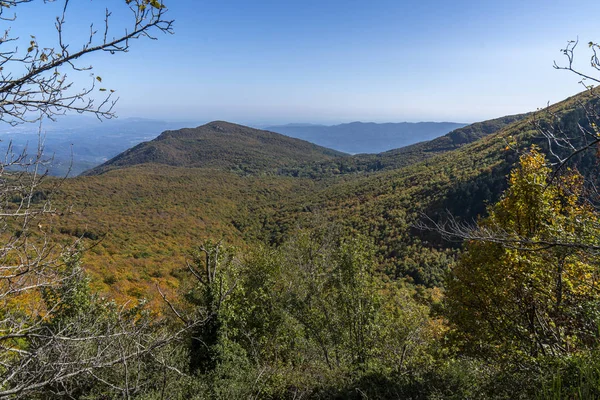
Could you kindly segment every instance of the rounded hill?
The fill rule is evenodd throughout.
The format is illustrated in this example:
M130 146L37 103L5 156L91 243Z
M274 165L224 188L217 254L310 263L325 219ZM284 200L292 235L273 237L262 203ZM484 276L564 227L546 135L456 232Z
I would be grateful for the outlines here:
M292 165L329 160L345 154L334 150L272 132L221 121L215 121L199 127L164 132L152 141L142 143L122 153L103 164L82 174L85 175L94 175L103 173L109 170L144 164L158 164L182 167L215 168L250 173L262 172Z

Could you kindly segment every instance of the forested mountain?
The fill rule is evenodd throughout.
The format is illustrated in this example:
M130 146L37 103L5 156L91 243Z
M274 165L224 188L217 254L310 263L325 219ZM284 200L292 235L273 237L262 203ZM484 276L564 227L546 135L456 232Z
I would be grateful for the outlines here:
M222 122L212 123L203 127L163 133L157 140L139 145L89 173L99 176L67 181L62 190L71 200L85 206L85 220L98 220L85 228L95 236L110 233L97 250L116 245L109 239L113 235L128 235L128 246L138 256L134 263L151 265L157 255L151 248L172 248L181 257L185 254L166 242L181 240L192 245L194 236L206 238L225 234L232 242L245 243L263 240L273 244L282 243L290 231L305 218L317 213L328 219L338 220L360 232L368 232L375 240L388 272L396 277L409 276L419 284L440 285L443 273L451 261L456 244L444 242L437 235L412 229L422 212L436 219L448 211L459 218L470 220L484 213L487 204L496 201L506 186L506 176L517 159L517 151L506 147L509 140L524 148L533 142L544 144L537 136L530 113L482 122L459 129L435 140L376 155L341 156L333 151L275 134ZM554 106L551 112L563 114L565 120L581 117L573 107L578 99L573 98ZM165 242L132 232L139 223L144 225L143 231L172 232ZM131 215L144 211L147 217L140 221ZM121 252L112 249L122 261L128 260ZM119 200L111 198L109 193L119 193ZM171 263L160 256L163 267ZM210 172L214 168L221 169L220 173ZM82 230L71 230L75 235Z
M10 141L16 151L25 151L32 156L42 141L44 158L50 161L44 164L49 169L49 173L56 176L64 176L68 173L72 177L101 164L139 143L153 139L165 130L182 128L188 126L194 126L191 121L170 122L152 119L136 118L121 118L102 121L95 117L74 115L55 120L44 120L41 126L21 125L4 128L0 134L0 142L6 144Z
M259 172L266 172L282 166L327 160L343 154L339 152L272 132L259 130L221 121L216 121L199 127L164 132L154 140L139 144L85 174L97 174L112 169L150 163L184 167L197 167L216 168L250 173Z
M421 161L438 154L457 149L481 138L496 132L513 123L532 116L532 114L519 114L521 115L508 116L472 124L452 131L432 140L426 141L376 154L361 154L339 157L333 160L303 165L299 167L287 168L282 169L281 172L295 176L309 176L314 178L318 177L360 172L371 172L396 169Z
M517 158L517 152L506 148L507 137L525 148L536 134L530 114L523 114L482 122L456 130L435 140L376 155L341 155L337 152L277 134L223 122L215 122L198 128L164 132L155 140L138 145L88 173L97 176L65 181L61 189L66 200L83 214L74 218L79 224L70 221L60 230L77 236L83 233L98 238L107 235L88 259L99 270L106 254L112 254L114 272L121 270L128 262L139 266L127 273L133 278L126 285L119 272L114 273L122 295L148 291L152 278L140 279L141 271L151 269L163 277L183 262L187 250L195 241L224 235L232 243L245 244L263 241L280 245L294 228L316 213L326 219L339 221L361 232L367 232L375 240L387 272L396 278L407 276L417 283L432 286L441 284L442 275L452 261L456 244L443 242L436 235L411 228L423 212L435 218L448 210L460 218L471 219L485 212L486 205L496 200L506 186L506 175ZM576 100L570 99L553 107L556 112L568 114Z
M504 344L469 313L465 289L447 278L450 271L462 271L463 280L469 278L472 265L511 255L517 249L494 247L471 250L479 258L471 263L460 239L448 241L439 230L423 229L443 220L505 224L499 215L521 212L523 200L546 211L527 213L529 219L540 217L544 232L574 232L571 219L593 221L578 235L595 244L593 213L576 199L580 176L566 174L553 184L543 157L548 141L539 130L554 127L566 133L587 125L582 105L595 105L595 98L586 92L537 113L498 118L461 128L437 139L381 154L351 156L282 135L218 121L198 128L164 132L155 140L138 145L86 175L62 181L51 179L36 194L35 203L50 199L59 212L47 215L35 231L64 244L75 239L87 247L82 263L92 277L90 288L121 303L136 300L153 315L175 315L170 324L190 326L187 345L174 344L176 363L192 375L204 377L202 389L195 389L198 380L178 377L172 383L183 393L231 393L235 397L253 390L248 375L272 393L265 398L292 397L295 390L317 397L357 397L355 387L375 398L436 398L440 392L467 399L470 393L508 398L515 388L528 396L535 391L527 371L502 375L521 365L545 362L533 352L522 353L532 342L519 336L527 324L501 319L517 344ZM535 266L565 255L569 271L582 271L585 283L593 276L583 253L543 250ZM589 320L566 303L564 314L546 301L543 315L561 326ZM573 167L592 178L596 172L595 153L582 153L573 158ZM582 340L593 340L594 332L586 325L567 339L582 349ZM474 345L460 326L470 326L480 340L489 336L495 346ZM488 362L481 351L496 353L500 345L509 356L503 363ZM586 288L571 292L591 308L594 298ZM456 307L448 311L444 291L449 284ZM548 345L562 352L563 344L547 334ZM552 375L544 371L536 379L550 386ZM519 294L497 300L514 305ZM467 374L468 380L455 382L455 374ZM519 253L514 265L530 256ZM263 369L273 371L262 382ZM506 308L522 317L517 306ZM190 317L204 321L194 326Z
M465 126L466 124L450 122L425 122L411 123L407 122L397 123L375 123L353 122L349 123L329 126L306 124L295 124L271 126L266 129L344 152L352 154L363 153L378 153L423 141L434 139L458 128Z

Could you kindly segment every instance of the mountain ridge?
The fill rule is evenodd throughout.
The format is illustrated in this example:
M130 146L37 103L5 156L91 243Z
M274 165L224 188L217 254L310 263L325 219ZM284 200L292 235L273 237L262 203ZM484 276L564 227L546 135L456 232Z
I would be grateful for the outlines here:
M420 122L380 123L355 121L353 122L335 125L304 125L294 124L270 126L265 129L315 143L319 145L352 154L369 153L379 153L389 150L402 147L441 136L453 130L468 125L463 123L447 122Z
M358 232L366 232L377 248L377 254L385 260L385 272L395 278L408 277L425 286L437 285L453 259L453 250L432 232L414 231L413 225L424 213L437 220L447 211L459 218L470 219L485 213L486 205L495 202L506 187L506 175L518 158L518 153L505 147L509 136L517 141L520 149L527 149L532 142L543 145L526 113L483 122L441 138L388 154L389 164L384 159L378 169L352 170L338 161L348 163L357 157L318 153L314 156L323 161L311 162L302 154L306 169L273 172L274 163L260 164L262 153L244 153L259 156L257 173L240 174L231 161L218 159L235 153L222 153L224 140L211 143L220 145L219 154L204 163L205 168L168 167L164 164L154 163L113 166L98 174L65 180L60 189L61 202L82 210L82 214L61 225L54 223L59 232L78 237L90 232L89 236L109 235L88 257L89 264L101 282L106 270L116 276L120 286L116 290L125 297L135 293L149 293L153 287L152 275L176 284L177 269L184 264L186 252L200 239L221 238L241 246L257 242L280 245L294 229L317 217L347 225ZM584 116L577 112L578 103L587 100L581 95L552 106L550 111L560 116L563 122L573 125ZM178 134L174 132L164 132L154 143L169 143ZM246 131L244 126L216 122L220 128L232 127ZM253 130L257 134L280 138L277 134ZM193 128L179 134L195 137ZM284 137L285 142L308 144ZM289 163L282 161L280 169L288 168ZM326 167L337 171L322 171ZM242 143L247 147L247 136ZM106 265L107 256L112 264Z
M531 113L524 113L497 118L479 122L456 129L444 135L431 140L417 143L407 146L375 154L356 154L325 161L319 164L305 165L288 169L281 172L294 176L322 177L337 174L375 172L402 168L425 160L436 155L451 151L478 140L486 136L496 133L509 125L523 120L531 116Z
M256 129L224 121L214 121L194 128L184 128L177 130L167 130L151 141L141 143L127 150L101 165L85 172L81 175L96 175L112 169L150 163L183 167L204 167L238 171L246 173L267 172L283 166L309 162L323 161L344 155L344 153L323 147L298 139L288 137L279 133Z

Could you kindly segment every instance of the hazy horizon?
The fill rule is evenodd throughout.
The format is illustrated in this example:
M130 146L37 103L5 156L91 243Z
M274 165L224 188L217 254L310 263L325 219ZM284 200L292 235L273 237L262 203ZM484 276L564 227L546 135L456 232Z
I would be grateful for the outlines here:
M332 126L345 125L357 123L368 124L372 123L377 124L397 124L408 123L412 124L425 123L456 123L466 125L481 121L432 121L418 120L412 121L402 120L394 121L384 120L380 121L358 120L332 121L315 122L311 121L282 121L276 120L268 121L247 121L225 120L221 118L217 118L210 120L181 119L171 118L159 118L135 116L124 116L120 115L110 120L100 120L95 117L87 115L72 114L68 114L64 116L60 116L54 121L44 120L41 126L43 131L54 132L61 129L73 129L79 123L86 127L105 124L119 123L138 120L143 121L154 121L177 125L184 127L194 127L206 124L215 121L223 121L248 126L259 129L278 126ZM0 133L22 132L39 133L40 124L21 124L14 126L6 125Z
M96 54L81 61L94 67L93 73L103 77L103 85L115 91L121 98L115 110L120 117L140 117L167 120L223 120L256 126L293 123L335 124L354 121L392 122L445 121L473 122L530 111L561 100L583 90L574 74L552 69L553 61L563 62L561 51L569 40L579 37L582 43L576 54L576 65L584 69L588 64L587 42L595 39L599 4L587 0L575 7L568 1L507 1L500 3L426 1L418 4L385 0L375 3L331 1L294 3L229 1L203 4L189 0L167 1L169 18L175 19L175 35L158 35L158 41L135 41L129 54ZM34 33L41 46L55 46L54 17L60 10L60 4L33 3L20 5L22 11L12 30L24 38ZM70 3L65 34L76 49L88 32L90 22L102 23L104 4L100 2ZM126 15L116 6L111 20L112 34L121 34ZM89 84L89 72L71 74L77 85Z

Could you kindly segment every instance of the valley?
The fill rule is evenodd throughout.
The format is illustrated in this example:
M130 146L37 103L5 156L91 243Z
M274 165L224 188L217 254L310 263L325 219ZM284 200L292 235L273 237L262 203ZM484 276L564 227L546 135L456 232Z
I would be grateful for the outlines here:
M600 400L600 88L600 43L595 41L598 3L468 2L217 2L143 0L74 2L67 0L1 0L0 111L0 400L310 400L314 399L387 400Z
M279 395L287 396L294 386L311 396L344 397L357 386L378 398L395 398L387 391L425 399L451 387L454 373L470 374L471 367L460 364L461 357L489 371L490 375L472 374L478 393L490 394L499 383L505 396L515 388L501 381L505 369L521 358L518 347L530 345L520 337L512 319L507 319L505 332L516 330L514 348L492 335L497 344L478 350L467 350L469 332L478 332L480 325L465 333L459 327L471 324L468 292L449 276L458 270L467 280L479 267L464 266L477 245L497 246L489 251L519 252L518 260L562 258L576 260L574 266L594 265L595 255L584 250L554 253L551 247L517 249L468 238L514 196L519 176L542 153L552 156L544 129L569 127L583 122L582 104L593 107L596 98L586 91L540 112L498 118L459 128L439 138L378 154L349 155L294 138L218 120L195 128L165 131L155 139L137 145L75 178L48 177L31 197L34 204L50 205L57 212L43 213L25 237L17 226L7 226L18 244L20 240L54 243L46 257L59 259L76 244L77 263L85 273L89 307L122 307L146 325L150 336L172 333L153 323L182 328L220 352L260 346L260 353L241 353L242 360L252 359L273 374L261 383ZM542 178L553 200L528 199L531 205L524 208L517 203L517 218L530 207L570 205L587 227L569 226L569 214L539 220L554 209L534 215L532 224L562 230L584 229L594 247L595 213L571 194L571 200L560 193L583 193L577 186L585 178L597 177L595 155L584 151L571 159L575 172L566 171L556 184L543 177L519 195L535 194ZM176 335L166 348L184 352L171 362L202 377L212 376L216 368L238 371L237 362L209 354L195 339L181 342ZM247 363L240 376L208 385L201 394L224 390L240 394L250 390L244 376L256 378L261 371ZM195 383L174 375L166 381L182 393L194 392ZM500 347L511 355L499 364L489 364L480 354L493 354ZM519 379L519 392L532 394L528 375L510 375ZM454 237L442 228L448 220L463 228ZM369 335L368 347L350 332ZM472 388L461 382L456 390L462 396ZM356 365L371 365L375 372L358 372ZM536 378L546 383L550 375L545 371ZM515 239L528 248L531 239ZM336 352L339 359L333 364L330 352ZM533 173L550 171L537 165ZM504 308L514 312L509 299ZM592 273L580 278L585 285ZM581 327L587 338L594 334Z
M154 282L167 282L172 289L178 286L178 274L193 248L206 239L220 240L241 247L259 243L280 245L290 233L315 217L340 222L357 232L366 232L376 243L384 272L395 279L406 279L430 287L441 285L444 273L453 262L457 244L443 241L433 233L420 231L413 227L424 214L436 218L443 218L446 212L468 220L485 213L486 205L496 201L506 186L506 177L517 157L516 149L504 149L509 136L516 140L520 148L527 148L536 134L530 115L520 115L470 125L428 142L380 154L350 156L272 133L223 122L213 122L199 128L165 132L156 140L138 145L78 178L67 179L61 186L56 200L61 207L69 206L73 213L57 224L54 231L92 237L99 242L83 257L94 277L95 287L105 294L113 293L121 300L131 297L158 299ZM573 99L553 107L559 112L566 112Z

